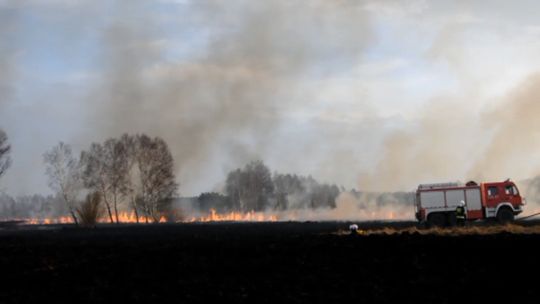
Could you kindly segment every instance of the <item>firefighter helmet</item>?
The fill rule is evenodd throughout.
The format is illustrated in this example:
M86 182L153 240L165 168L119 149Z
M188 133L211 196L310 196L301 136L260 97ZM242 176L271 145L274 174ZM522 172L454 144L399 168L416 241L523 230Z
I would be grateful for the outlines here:
M461 200L459 204L459 206L464 207L465 205L465 201Z

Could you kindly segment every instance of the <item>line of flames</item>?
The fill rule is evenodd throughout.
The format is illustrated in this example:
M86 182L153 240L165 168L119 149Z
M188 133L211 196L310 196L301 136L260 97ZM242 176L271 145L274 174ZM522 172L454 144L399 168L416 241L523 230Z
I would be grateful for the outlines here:
M20 219L28 224L35 225L61 224L71 224L75 222L71 216L62 216L54 218L38 218ZM118 217L118 223L152 223L154 222L152 218L148 218L144 216L139 216L137 222L137 215L133 212L119 212ZM98 220L99 223L111 223L110 217L106 216L104 217L100 217ZM166 222L166 217L161 217L159 221L161 223ZM116 222L116 216L113 215L113 221Z
M307 220L325 220L325 215L313 217L313 214L297 214L293 211L270 214L266 212L257 212L253 211L245 212L235 212L219 213L214 209L210 209L208 213L204 215L188 217L176 222L218 222L225 221L248 222L275 222L280 220L284 221ZM54 224L70 224L74 223L73 218L69 216L62 216L54 218L41 218L19 219L29 224L41 225ZM405 218L403 214L391 212L385 212L382 214L379 212L359 212L359 218L366 220L375 220L379 219L392 220ZM129 212L124 211L119 213L118 218L118 223L154 223L153 219L139 215L138 219L133 211ZM98 223L111 223L109 216L104 216L98 219ZM166 217L161 217L159 223L167 222ZM332 216L327 219L339 220L339 217ZM113 221L116 222L116 218L113 214Z
M250 221L255 222L274 221L278 220L276 215L270 215L260 212L256 212L252 211L243 213L241 212L232 212L220 214L215 209L211 209L209 214L198 217L192 217L186 220L182 220L179 222L207 222L230 221ZM54 218L39 218L19 219L27 224L36 225L61 224L73 224L75 220L70 216L62 216ZM153 219L138 215L138 221L135 212L120 212L118 216L118 223L154 223ZM97 219L99 223L111 223L111 219L108 216ZM163 223L167 221L165 217L161 217L159 222ZM116 218L113 214L113 221L116 222Z
M268 221L273 222L278 221L278 217L275 215L271 215L260 212L249 211L244 213L238 212L231 212L222 214L218 213L215 209L210 209L210 213L208 215L199 217L193 217L187 222L207 222L230 221L240 221L259 222L263 222Z

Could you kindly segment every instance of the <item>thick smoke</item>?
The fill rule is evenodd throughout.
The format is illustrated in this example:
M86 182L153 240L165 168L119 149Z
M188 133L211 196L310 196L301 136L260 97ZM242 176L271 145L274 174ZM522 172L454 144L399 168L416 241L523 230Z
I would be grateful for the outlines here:
M371 39L368 16L362 6L346 1L318 1L305 5L294 2L268 2L238 1L233 4L215 1L189 3L190 15L164 24L157 14L148 13L145 4L113 7L115 18L104 26L102 49L103 74L91 99L98 100L94 120L99 122L103 136L113 136L125 131L138 130L163 136L171 145L181 176L180 183L204 179L205 167L218 164L228 170L272 149L272 139L287 113L296 107L309 107L310 103L298 98L298 81L313 74L330 73L337 67L357 63ZM536 167L540 161L532 159L530 149L538 147L538 139L530 132L538 128L534 113L539 113L534 76L500 100L484 102L489 107L479 110L474 101L475 91L436 96L404 127L384 137L380 160L367 172L359 171L359 188L378 191L412 190L418 183L449 180L522 178L537 174L523 158L530 158ZM466 88L474 86L474 77L464 68L463 49L447 47L464 40L478 20L457 15L456 19L441 28L428 55L440 60L446 58ZM169 54L172 37L163 36L166 26L174 26L203 29L193 33L204 47L185 61L177 60ZM322 156L328 166L343 168L338 157ZM454 50L443 55L438 47Z
M205 179L199 173L209 166L224 166L224 171L237 166L271 149L272 138L284 115L292 107L298 92L295 83L298 79L319 73L331 73L336 66L354 64L360 59L370 37L367 17L359 5L352 1L312 1L308 4L284 1L237 1L233 3L226 1L195 1L189 5L189 15L165 22L157 15L148 12L144 2L130 3L113 7L112 18L103 29L100 49L102 70L91 96L93 112L91 122L102 136L114 136L127 131L139 131L164 137L171 146L180 174L180 183ZM205 45L195 54L191 54L187 61L175 58L170 53L173 43L188 44L196 42ZM182 32L182 26L191 29L189 41L174 41L175 37L166 37L169 25ZM302 107L310 107L308 100Z
M470 175L483 178L504 177L499 174L507 174L507 177L520 176L535 176L540 174L540 157L537 152L540 148L540 101L540 74L531 76L515 89L511 91L504 101L493 111L489 111L484 118L482 126L492 134L487 134L489 143L483 155L471 169Z
M359 185L360 189L367 189L379 191L413 190L419 183L428 182L434 182L442 178L461 179L464 167L471 163L480 144L476 139L484 134L477 127L477 122L475 116L467 111L467 104L463 102L440 100L432 100L433 104L420 113L415 123L401 130L397 130L386 136L383 143L381 156L371 172L367 172L360 176Z
M539 130L538 75L518 82L525 74L510 71L520 62L532 71L537 55L508 57L521 47L534 54L539 54L531 42L538 38L537 16L512 6L487 8L480 4L415 2L411 5L393 1L226 1L146 1L0 1L0 116L13 144L14 167L4 180L9 186L32 194L38 182L23 186L18 180L38 180L30 176L42 176L41 153L60 139L71 143L78 150L87 148L90 142L139 132L162 137L168 142L174 155L183 195L196 195L200 191L220 191L226 173L254 159L263 159L278 171L312 175L322 182L344 184L365 191L410 191L423 182L514 179L519 180L540 174ZM64 86L51 85L40 76L81 72L69 94ZM337 206L361 205L371 200L342 194ZM23 102L4 111L6 103L14 100L18 92L26 92ZM35 78L19 79L17 71L26 69L24 76L42 73ZM394 106L410 112L393 116ZM54 67L44 72L45 61ZM498 92L484 92L492 85ZM508 91L509 82L517 86ZM435 76L437 82L424 80Z
M295 208L294 196L288 197L291 200L292 206L285 210L273 209L249 213L236 213L240 216L244 216L245 219L257 219L285 221L327 221L331 220L342 221L370 221L391 220L395 221L404 220L414 220L414 193L407 193L403 192L393 193L388 193L360 192L352 190L341 192L335 201L336 205L334 208L329 207L315 208L301 207L303 208ZM196 220L203 220L209 217L211 210L215 210L217 215L225 218L238 210L226 210L205 206L203 208L196 198L183 198L175 201L174 208L180 212L183 216L183 220L187 221Z
M540 149L540 136L537 131L540 127L540 121L537 116L540 111L539 95L540 79L539 75L533 75L525 80L507 95L493 102L477 115L469 101L462 101L458 99L444 100L432 100L432 104L426 108L412 126L403 130L395 131L385 138L381 157L373 171L360 176L360 189L391 190L411 190L418 184L424 182L460 181L475 180L480 181L512 179L516 181L540 174L540 159L534 151Z
M346 220L357 221L400 220L414 220L414 204L414 193L365 193L354 191L344 191L336 198L336 208L306 209L289 210L276 215L279 220L302 220L300 221L313 220L319 221L330 220L344 221Z
M518 185L522 196L524 196L526 200L526 204L525 209L523 216L531 215L533 214L540 213L540 176L530 179L524 180L519 182Z

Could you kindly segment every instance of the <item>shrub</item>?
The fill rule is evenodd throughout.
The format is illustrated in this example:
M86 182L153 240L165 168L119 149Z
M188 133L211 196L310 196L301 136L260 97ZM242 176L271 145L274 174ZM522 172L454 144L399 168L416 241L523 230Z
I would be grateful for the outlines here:
M80 219L81 225L87 227L95 227L98 220L102 213L101 202L101 196L99 192L95 192L88 194L84 202L77 209L77 213Z

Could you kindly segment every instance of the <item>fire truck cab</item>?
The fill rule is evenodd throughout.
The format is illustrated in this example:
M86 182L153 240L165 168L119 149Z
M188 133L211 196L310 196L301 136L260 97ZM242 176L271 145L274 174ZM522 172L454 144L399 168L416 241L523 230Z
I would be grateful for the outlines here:
M419 185L416 194L415 205L416 217L419 222L426 223L431 226L443 226L455 224L455 211L460 202L464 201L466 205L467 220L490 219L496 219L500 222L506 222L513 221L515 216L523 211L524 201L515 183L508 179L502 182L484 182L479 185L475 182L469 182L465 184L455 183L423 184Z

